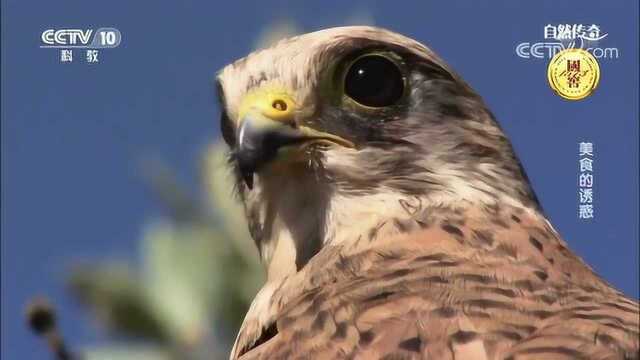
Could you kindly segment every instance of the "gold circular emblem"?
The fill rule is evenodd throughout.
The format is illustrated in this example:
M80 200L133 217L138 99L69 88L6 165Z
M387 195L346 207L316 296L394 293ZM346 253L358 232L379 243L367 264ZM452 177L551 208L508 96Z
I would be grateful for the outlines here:
M600 70L599 65L595 57L590 53L583 49L575 48L561 50L554 56L548 66L547 74L550 87L560 96L569 100L579 100L588 96L594 91L598 84L600 76Z

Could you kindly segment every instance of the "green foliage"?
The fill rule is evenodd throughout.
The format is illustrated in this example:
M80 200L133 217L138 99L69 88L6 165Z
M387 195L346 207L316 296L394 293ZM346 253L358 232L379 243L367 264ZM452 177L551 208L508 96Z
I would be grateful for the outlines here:
M119 338L142 340L155 345L147 348L139 348L122 345L97 349L88 349L82 353L90 359L197 359L226 358L235 334L253 297L264 280L255 247L251 242L240 204L233 196L231 178L225 165L223 146L215 145L207 150L202 163L205 196L196 197L207 199L206 204L201 204L185 195L186 191L179 186L167 169L156 164L147 168L152 186L167 208L170 216L147 224L141 242L140 263L136 266L113 262L81 265L72 272L69 279L70 290L95 316L97 322Z
M113 360L171 360L172 358L167 351L159 348L149 347L139 347L131 346L121 347L112 346L105 348L95 348L84 352L83 355L86 360L102 360L106 359Z

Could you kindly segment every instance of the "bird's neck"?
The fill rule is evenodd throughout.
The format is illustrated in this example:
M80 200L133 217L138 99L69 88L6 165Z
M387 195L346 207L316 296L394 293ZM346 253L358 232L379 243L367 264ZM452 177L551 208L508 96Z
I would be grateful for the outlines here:
M525 291L533 292L559 282L604 292L615 292L606 283L597 278L581 259L572 253L541 212L534 208L503 199L499 202L477 202L470 198L447 202L444 197L438 199L398 197L394 198L389 194L385 197L379 194L376 198L364 198L359 201L336 198L327 206L326 235L319 251L299 270L285 254L295 254L295 230L283 227L275 244L275 252L269 270L269 279L255 299L245 319L236 348L253 343L266 328L275 321L291 300L311 291L338 282L347 283L355 278L366 278L368 272L382 270L392 261L403 261L407 259L436 259L443 255L489 271L494 281L515 283ZM465 282L450 281L451 272L447 266L455 262L442 260L433 269L447 286L465 286ZM503 272L501 265L515 265L519 269L517 273ZM428 261L411 266L432 266ZM280 250L282 255L279 265L275 261Z
M471 190L453 193L433 193L427 196L406 195L391 191L365 195L355 195L348 192L334 191L310 191L308 187L299 188L285 187L291 191L296 191L297 195L275 200L266 217L269 221L267 225L268 234L261 243L263 259L267 265L267 271L269 282L281 279L297 272L316 254L327 245L339 245L357 246L381 239L410 234L421 230L436 222L464 223L464 216L486 217L488 222L495 221L499 207L508 207L536 218L546 221L537 208L528 207L508 195L500 196L489 196L479 190L475 192Z

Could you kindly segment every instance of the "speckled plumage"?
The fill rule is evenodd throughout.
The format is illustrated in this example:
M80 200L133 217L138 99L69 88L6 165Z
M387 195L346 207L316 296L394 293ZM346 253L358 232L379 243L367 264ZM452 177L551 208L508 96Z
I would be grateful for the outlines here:
M638 341L638 305L610 287L568 250L565 244L542 218L526 214L522 209L506 207L483 211L478 210L426 209L404 226L416 230L392 238L370 241L363 239L347 246L327 247L294 276L284 279L265 309L276 323L278 334L241 358L246 359L334 358L445 359L620 359L637 357ZM240 348L260 331L256 323L247 322L239 339ZM427 215L431 211L439 215Z
M436 55L418 42L384 30L365 26L330 29L289 39L224 68L218 77L224 114L222 120L231 148L231 164L235 171L233 133L238 121L238 105L246 93L263 86L278 86L290 90L300 109L295 122L340 135L356 144L356 149L335 147L307 149L305 161L270 166L257 173L255 185L251 190L238 181L238 193L244 203L250 228L268 272L268 281L255 300L240 331L231 358L252 359L372 359L637 359L639 346L639 305L608 285L570 251L544 215L507 138L480 97ZM370 50L392 52L401 58L410 92L402 102L392 108L373 111L352 106L323 92L344 57Z

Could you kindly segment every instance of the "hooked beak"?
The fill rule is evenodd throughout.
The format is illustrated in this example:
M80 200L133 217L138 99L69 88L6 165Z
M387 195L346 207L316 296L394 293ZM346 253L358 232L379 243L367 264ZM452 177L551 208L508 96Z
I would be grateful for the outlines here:
M291 151L284 151L312 142L328 142L351 148L355 147L353 143L340 137L303 126L297 126L294 119L295 106L291 98L281 92L271 92L267 91L261 94L252 94L247 96L248 103L244 101L240 108L239 126L237 133L237 149L236 153L241 175L249 190L253 187L253 175L265 165L280 157L284 157Z

